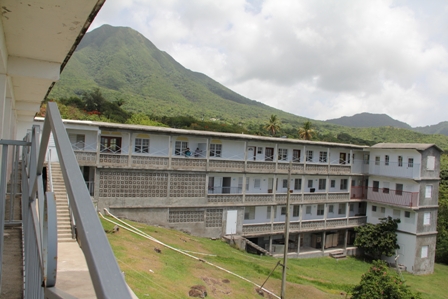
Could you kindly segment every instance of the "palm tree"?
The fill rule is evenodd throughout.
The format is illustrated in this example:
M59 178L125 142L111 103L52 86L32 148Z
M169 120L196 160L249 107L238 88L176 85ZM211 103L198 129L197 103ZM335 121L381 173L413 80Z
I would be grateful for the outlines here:
M312 129L312 124L309 120L304 123L303 127L300 127L298 131L300 138L306 140L311 140L315 131L316 130Z
M274 136L276 132L278 132L280 129L280 121L277 116L277 115L272 114L269 119L267 123L263 128L270 132L271 136Z

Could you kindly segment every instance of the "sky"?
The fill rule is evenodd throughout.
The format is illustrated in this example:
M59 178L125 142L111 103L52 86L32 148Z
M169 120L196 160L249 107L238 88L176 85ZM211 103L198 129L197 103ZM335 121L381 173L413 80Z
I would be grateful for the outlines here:
M422 1L418 0L382 0L368 1L346 0L167 0L107 0L89 30L105 24L130 27L139 32L185 67L193 71L203 73L241 95L291 113L312 119L325 120L364 112L385 114L414 126L426 126L448 120L448 2L443 0Z

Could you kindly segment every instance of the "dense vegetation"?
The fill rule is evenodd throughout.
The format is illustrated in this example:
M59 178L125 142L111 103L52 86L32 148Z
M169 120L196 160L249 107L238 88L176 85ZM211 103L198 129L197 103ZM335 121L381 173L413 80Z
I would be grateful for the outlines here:
M441 179L439 187L439 207L437 223L437 228L438 236L437 234L436 257L436 262L448 264L448 155L444 154L441 158L441 173L440 175Z
M422 298L420 294L414 292L406 285L404 281L397 273L388 271L387 265L382 261L374 261L373 264L367 272L363 275L359 284L353 288L351 299L417 299Z

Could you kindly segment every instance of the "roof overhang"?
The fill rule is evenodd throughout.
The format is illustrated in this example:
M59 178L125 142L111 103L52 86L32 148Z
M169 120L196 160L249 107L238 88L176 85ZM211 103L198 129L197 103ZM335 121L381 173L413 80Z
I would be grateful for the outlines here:
M52 87L55 81L59 80L59 75L89 27L105 0L82 0L72 1L50 0L19 1L15 0L0 0L1 17L0 28L0 76L4 74L6 81L5 97L12 99L12 108L19 120L25 118L32 122L35 113L39 111L40 104Z

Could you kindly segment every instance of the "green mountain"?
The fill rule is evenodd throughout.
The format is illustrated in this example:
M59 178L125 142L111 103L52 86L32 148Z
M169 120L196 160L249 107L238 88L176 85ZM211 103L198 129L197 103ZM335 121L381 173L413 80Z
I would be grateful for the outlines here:
M364 112L365 113L356 114L352 116L345 116L340 118L327 120L325 121L334 124L341 125L351 127L365 128L372 127L381 127L388 126L397 128L412 129L411 126L403 122L396 120L385 114L376 114Z
M303 118L290 114L244 97L234 92L203 74L186 69L165 52L159 50L151 42L132 28L104 26L87 33L64 70L59 81L50 93L49 98L70 97L76 95L80 96L83 92L99 87L103 95L110 100L124 100L123 108L132 112L142 112L149 115L182 116L188 115L201 119L212 119L237 123L243 123L261 118L266 119L272 114L276 114L281 118L303 122Z
M413 128L414 131L426 134L439 134L448 135L448 121L444 121L446 122L441 122L435 125L426 126L422 127L417 127Z
M226 131L226 126L233 128L232 132L236 132L238 128L250 134L268 134L263 127L271 115L275 114L281 122L281 128L276 136L286 136L290 138L298 138L297 130L307 119L268 106L259 102L243 97L203 74L186 69L165 52L158 50L155 45L138 32L130 28L104 25L86 34L63 71L59 82L57 82L47 99L57 99L79 97L98 88L105 99L111 102L125 103L120 107L129 112L146 114L152 119L168 125L182 128ZM444 148L448 148L448 136L440 135L427 135L408 130L409 126L404 124L401 129L397 121L390 123L381 120L382 128L360 128L343 126L311 119L315 132L313 140L362 144L372 144L378 142L416 142L435 143Z

